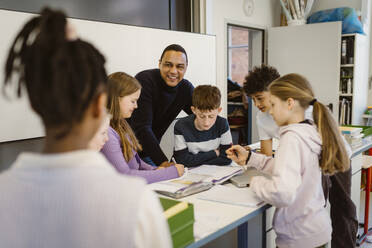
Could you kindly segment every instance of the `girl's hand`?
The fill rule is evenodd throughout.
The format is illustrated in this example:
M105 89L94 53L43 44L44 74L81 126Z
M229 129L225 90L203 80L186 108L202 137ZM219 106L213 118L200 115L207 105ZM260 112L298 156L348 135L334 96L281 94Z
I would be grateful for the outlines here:
M184 174L184 165L180 164L176 164L174 165L177 169L178 175L181 176Z
M219 149L216 149L215 152L217 157L219 157L220 153Z
M166 168L175 164L172 162L165 161L159 165L158 168Z
M226 150L227 157L235 162L240 165L245 165L245 163L248 157L249 153L246 149L239 145L234 145L230 148Z

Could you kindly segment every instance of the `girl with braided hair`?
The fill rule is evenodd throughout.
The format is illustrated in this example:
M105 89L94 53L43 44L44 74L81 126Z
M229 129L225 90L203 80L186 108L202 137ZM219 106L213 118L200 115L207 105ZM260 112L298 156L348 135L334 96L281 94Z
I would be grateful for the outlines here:
M25 24L12 45L6 62L4 87L16 85L19 97L26 91L32 108L41 118L46 134L44 148L41 153L21 153L9 170L0 174L0 247L150 247L171 247L169 232L159 201L153 192L145 188L145 180L118 174L104 157L98 152L90 149L90 142L101 126L103 122L107 122L106 110L107 94L107 76L104 66L105 60L101 53L91 44L76 38L73 27L69 25L64 12L48 9L44 9L39 16L33 18Z

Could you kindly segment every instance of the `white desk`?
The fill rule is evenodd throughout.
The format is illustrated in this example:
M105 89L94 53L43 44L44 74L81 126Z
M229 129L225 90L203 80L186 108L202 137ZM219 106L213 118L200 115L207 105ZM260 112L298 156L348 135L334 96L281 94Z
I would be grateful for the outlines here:
M197 199L197 194L196 194L180 199L180 200L189 202L194 204L194 216L195 214L194 232L195 242L186 247L189 248L193 248L200 247L234 229L239 227L238 234L238 247L248 247L248 238L247 222L260 214L263 214L263 220L265 220L265 210L271 207L270 205L266 204L259 207L247 207ZM266 241L265 221L263 221L263 226L256 228L261 228L264 242ZM234 187L236 186L230 185Z

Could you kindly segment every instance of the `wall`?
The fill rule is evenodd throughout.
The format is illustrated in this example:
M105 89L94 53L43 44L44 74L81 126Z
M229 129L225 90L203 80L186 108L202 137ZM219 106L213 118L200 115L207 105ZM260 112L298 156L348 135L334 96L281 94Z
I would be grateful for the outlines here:
M365 22L364 27L364 31L367 33L371 48L372 44L372 39L370 39L370 35L372 31L371 19L371 8L372 2L368 0L352 0L354 1L346 0L317 0L313 6L312 13L317 11L331 8L344 7L351 7L357 10L361 11L362 16L362 20ZM372 81L371 83L372 75L372 65L371 61L372 53L372 49L369 49L370 58L369 65L370 65L369 70L369 80L368 101L368 105L371 106L372 104Z
M323 10L328 9L340 7L349 7L357 9L355 10L360 10L362 5L362 0L319 0L315 0L311 13L313 13L319 10Z

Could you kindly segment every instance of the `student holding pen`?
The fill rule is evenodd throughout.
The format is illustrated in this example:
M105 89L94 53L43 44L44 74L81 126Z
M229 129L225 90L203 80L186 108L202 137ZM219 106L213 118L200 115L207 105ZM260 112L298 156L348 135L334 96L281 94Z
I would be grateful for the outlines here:
M259 198L275 206L276 210L273 221L273 226L277 236L276 243L278 247L324 247L331 239L332 228L330 218L325 207L325 199L322 188L322 173L332 175L338 172L344 172L350 168L346 150L336 123L326 107L315 99L311 86L305 78L297 74L289 74L275 80L269 87L271 108L270 112L279 128L280 142L274 158L266 155L247 151L242 146L234 146L227 151L228 156L240 165L252 166L271 175L271 178L257 176L252 179L250 186ZM311 104L313 108L313 116L314 122L305 118L305 111ZM233 153L238 152L238 157Z
M73 248L84 247L172 247L168 227L158 199L154 193L146 188L145 180L118 174L100 153L90 150L90 142L103 122L107 120L106 111L106 72L104 66L105 59L97 49L85 41L77 39L73 27L68 23L64 12L44 9L40 16L36 16L26 23L15 39L10 49L5 68L5 87L10 86L23 95L27 90L32 109L39 115L45 128L45 144L42 153L21 153L10 169L0 174L0 248L19 247L69 247Z
M109 91L107 108L112 116L108 133L109 138L103 147L101 151L115 168L119 173L138 176L145 178L148 183L151 183L178 177L183 175L185 167L181 164L172 164L167 167L160 166L157 168L145 163L139 156L137 152L143 149L131 128L125 118L130 118L133 112L137 107L137 101L141 93L141 86L135 78L123 72L115 72L108 76L108 91Z
M332 176L324 175L322 179L323 187L326 196L329 200L331 207L331 215L333 232L332 233L332 247L353 247L356 242L358 224L356 216L356 208L350 197L351 187L351 169L347 170L348 171L336 173ZM260 110L257 114L256 119L261 146L261 153L272 156L272 141L279 138L279 127L275 122L273 118L269 113L271 108L269 87L272 82L279 77L279 73L274 67L263 65L255 68L245 77L244 87L245 93L252 98L256 107ZM305 111L305 118L313 121L313 106L310 105ZM349 157L351 154L351 148L344 138L342 138Z

